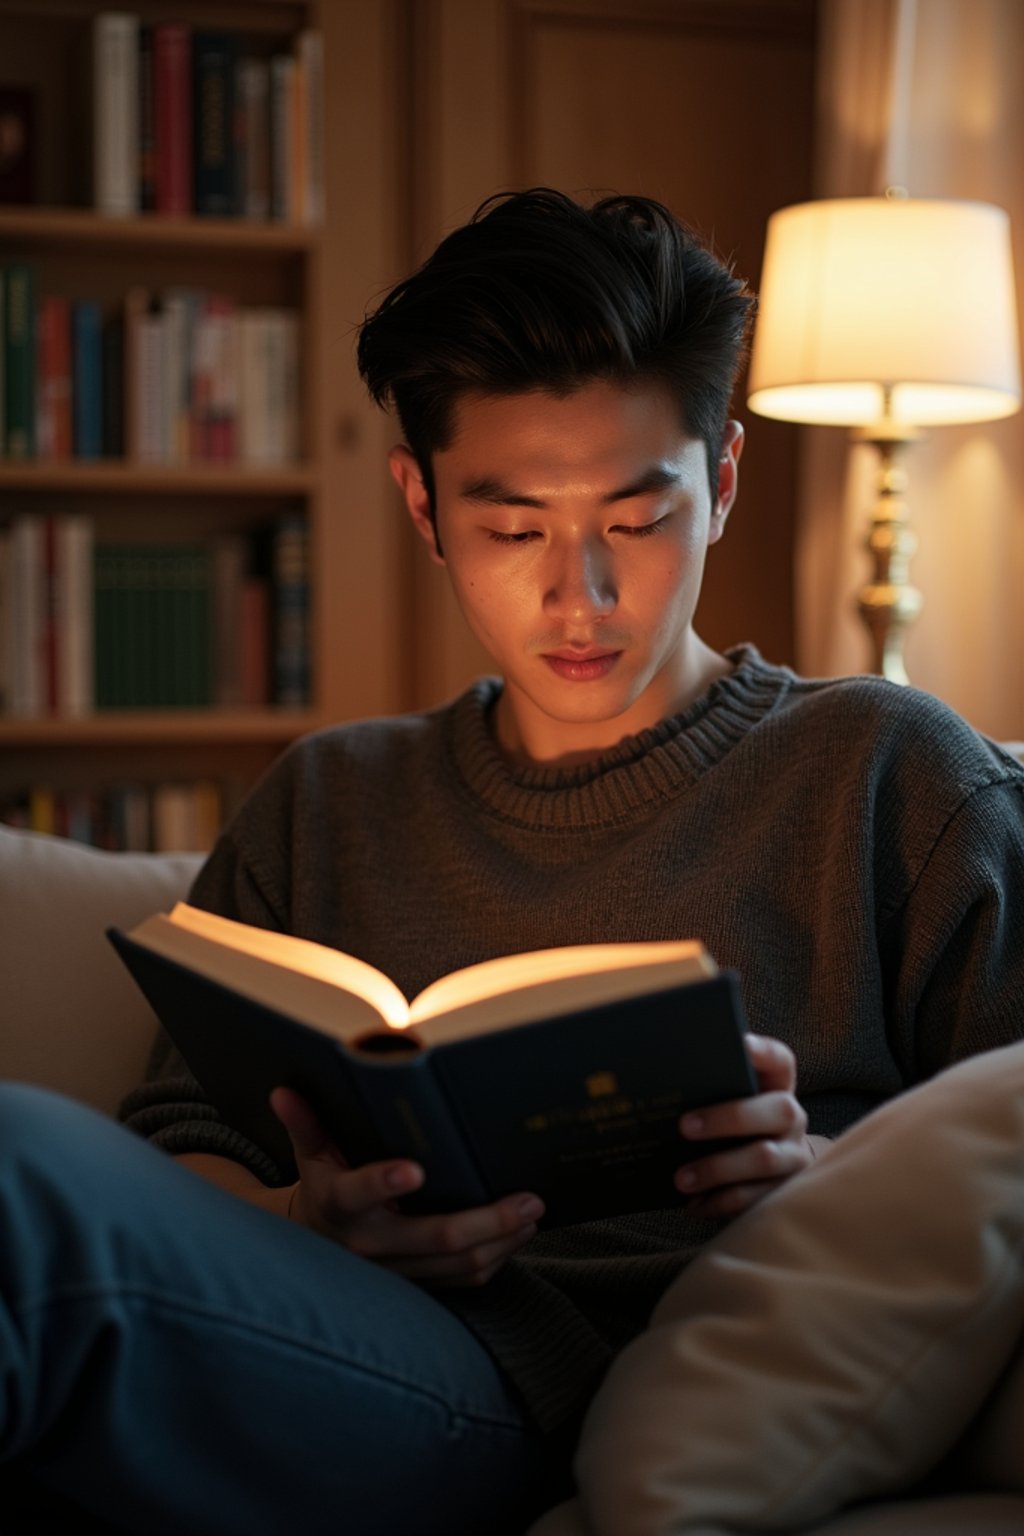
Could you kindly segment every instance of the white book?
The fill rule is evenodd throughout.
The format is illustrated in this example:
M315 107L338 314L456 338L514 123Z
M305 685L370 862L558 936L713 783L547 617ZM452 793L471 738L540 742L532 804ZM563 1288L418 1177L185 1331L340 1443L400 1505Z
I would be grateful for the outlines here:
M165 383L165 319L162 307L154 303L138 318L136 334L136 350L134 374L136 391L135 416L137 427L137 458L144 463L163 463L167 461Z
M55 603L57 630L57 712L72 719L91 715L94 705L94 651L93 568L94 530L92 518L85 514L64 514L56 520Z
M139 148L139 18L133 14L103 11L93 18L92 89L93 117L93 171L94 205L99 212L114 216L130 216L139 210L138 152Z
M243 312L241 329L241 445L243 461L251 464L276 465L294 462L299 458L300 380L298 314L288 310L262 309Z
M320 225L324 217L324 161L323 146L324 136L323 37L318 30L308 29L298 34L297 55L303 81L303 111L302 128L305 143L300 158L304 183L299 190L299 209L302 223Z
M174 289L166 294L164 304L164 324L162 354L164 422L162 436L166 461L174 463L187 462L190 456L190 362L192 343L192 297L186 290Z

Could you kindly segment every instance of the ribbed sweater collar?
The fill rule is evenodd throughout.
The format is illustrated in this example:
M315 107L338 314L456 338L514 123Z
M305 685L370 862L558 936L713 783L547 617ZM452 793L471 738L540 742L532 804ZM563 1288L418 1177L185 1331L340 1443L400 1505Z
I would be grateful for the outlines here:
M719 761L759 721L772 711L793 680L791 671L766 663L753 645L741 645L725 652L735 668L683 711L634 736L629 736L600 758L568 768L512 767L495 746L489 717L503 686L498 678L482 678L453 703L448 718L449 744L457 771L471 794L493 814L528 828L586 829L626 823L646 812L652 804L682 792Z

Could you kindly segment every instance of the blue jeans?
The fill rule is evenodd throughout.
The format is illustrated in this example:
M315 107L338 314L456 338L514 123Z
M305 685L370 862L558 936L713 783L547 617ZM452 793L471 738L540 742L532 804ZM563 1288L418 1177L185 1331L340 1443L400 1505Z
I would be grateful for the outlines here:
M478 1536L521 1531L552 1496L547 1453L491 1359L465 1327L429 1294L343 1249L217 1189L98 1113L59 1095L20 1085L0 1084L0 1530L15 1530L11 1512L32 1498L63 1500L115 1530L158 1536L292 1536Z

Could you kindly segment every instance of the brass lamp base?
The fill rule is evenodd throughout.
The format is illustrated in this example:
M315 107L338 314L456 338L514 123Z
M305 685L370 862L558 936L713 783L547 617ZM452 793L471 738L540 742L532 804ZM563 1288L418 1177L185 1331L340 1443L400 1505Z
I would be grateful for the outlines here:
M908 446L922 435L914 428L887 420L872 427L859 429L852 435L856 441L868 443L876 449L879 459L878 492L865 545L873 562L872 579L861 588L857 605L870 635L872 647L872 669L894 683L905 685L909 682L903 658L904 635L923 607L922 593L909 582L909 564L918 542L910 527L906 500L907 474L903 464Z

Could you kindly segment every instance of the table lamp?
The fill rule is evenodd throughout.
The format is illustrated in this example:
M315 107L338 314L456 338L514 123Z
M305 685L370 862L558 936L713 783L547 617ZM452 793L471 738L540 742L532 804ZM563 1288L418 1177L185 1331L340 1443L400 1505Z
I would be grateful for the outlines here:
M929 426L990 420L1011 415L1021 406L1018 335L1008 215L998 207L974 201L913 199L895 188L884 196L814 201L781 209L769 219L759 305L750 367L748 405L755 413L781 420L852 427L854 440L873 444L878 454L878 492L866 544L873 561L873 574L859 594L859 609L872 637L873 669L896 682L907 683L903 654L904 632L920 612L923 597L909 582L909 562L918 541L909 526L904 458L907 447Z

